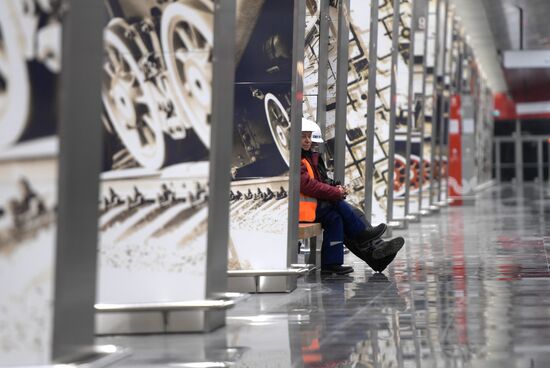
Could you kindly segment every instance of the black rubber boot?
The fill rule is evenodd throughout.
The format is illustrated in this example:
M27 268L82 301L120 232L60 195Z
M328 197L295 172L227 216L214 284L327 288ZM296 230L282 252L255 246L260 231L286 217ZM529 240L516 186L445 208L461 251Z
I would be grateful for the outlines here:
M390 254L380 259L375 259L372 254L379 248L383 248L385 252L389 250L385 248L387 248L389 243L399 244L403 238L397 238L391 240L387 242L383 241L372 243L372 242L367 246L362 246L356 241L349 239L344 240L346 247L355 255L359 258L363 260L367 265L377 272L381 272L385 270L390 263L394 260L399 250L402 246L392 254Z
M362 260L367 263L370 267L374 269L372 264L375 260L372 258L372 254L375 248L376 247L372 244L365 246L360 245L358 241L347 238L345 238L344 241L345 246L355 255Z
M397 254L396 252L395 254L391 255L388 256L378 260L372 258L369 264L369 265L374 271L382 273L387 267L395 258Z
M339 265L334 265L330 264L332 265L322 265L321 269L321 273L326 275L327 274L345 275L351 273L355 270L351 266Z
M379 238L384 234L387 229L387 225L383 223L375 227L372 227L368 228L359 235L356 239L360 244L364 244L367 245L367 243L371 242Z
M396 255L403 246L405 241L402 237L398 237L387 241L376 247L371 256L376 260L380 260L389 256Z

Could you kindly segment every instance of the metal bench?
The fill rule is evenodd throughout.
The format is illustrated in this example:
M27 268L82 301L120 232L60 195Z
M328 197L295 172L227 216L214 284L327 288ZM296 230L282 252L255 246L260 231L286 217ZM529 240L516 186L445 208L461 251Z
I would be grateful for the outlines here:
M139 303L125 304L95 304L95 326L97 335L144 334L183 332L209 332L225 324L226 310L230 309L237 303L247 298L245 294L227 292L220 294L212 299L192 301L178 302Z
M322 235L321 225L318 223L299 223L298 239L309 239L310 249L309 256L305 259L305 264L292 264L288 269L272 270L263 270L259 269L247 270L228 270L228 290L234 292L258 293L275 292L292 292L296 287L296 278L306 275L310 272L320 267L320 247L318 250L316 238Z

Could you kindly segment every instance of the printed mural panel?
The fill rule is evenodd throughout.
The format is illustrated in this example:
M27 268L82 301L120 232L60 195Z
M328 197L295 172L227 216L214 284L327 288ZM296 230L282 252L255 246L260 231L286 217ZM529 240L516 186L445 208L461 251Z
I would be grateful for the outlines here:
M442 25L441 29L442 35L442 53L444 47L445 53L442 57L442 62L444 66L444 72L440 78L443 84L443 109L441 118L438 122L438 136L436 150L436 154L434 165L434 179L437 183L440 194L436 194L434 201L446 200L447 196L447 182L446 177L447 159L448 135L449 115L451 92L451 80L453 64L453 43L454 13L449 6L443 6L442 2ZM445 24L445 16L447 20Z
M345 183L350 191L347 200L359 207L363 207L365 195L365 162L367 149L366 144L366 125L368 89L368 62L370 23L370 1L351 0L350 4L349 23L350 30L349 37L349 49L347 91L347 119L346 134ZM385 70L383 64L378 71L381 76L377 88L377 96L376 107L377 123L375 129L374 160L376 169L374 174L373 213L373 222L382 222L386 221L385 207L387 182L387 159L389 130L387 122L389 118L389 70ZM336 55L337 25L331 22L329 37L329 89L327 107L327 122L328 154L332 154L331 146L334 138L334 127L335 110L335 96L332 100L331 88L336 85L331 82L336 80ZM330 13L330 19L337 19L337 8L331 2ZM386 46L386 54L379 59L386 60L388 56L388 51ZM381 6L383 8L391 3L384 2Z
M450 90L452 83L453 57L454 55L454 47L455 39L454 35L455 29L455 14L454 10L450 7L448 7L447 12L447 17L445 45L446 49L445 62L445 76L444 80L447 91L451 91Z
M392 0L379 0L378 19L377 66L375 114L376 118L375 123L374 162L375 169L373 181L373 208L372 212L373 222L387 222L386 216L387 212L388 170L389 166L388 159L389 145L394 143L389 141L391 92L392 44L393 15L394 11Z
M347 115L346 138L345 167L345 183L350 191L347 200L356 206L363 208L365 196L365 181L366 137L366 108L367 104L369 36L370 32L370 1L350 0L349 27L349 47L347 93Z
M492 98L492 94L485 80L482 80L482 87L480 95L479 107L476 129L476 154L477 182L480 184L484 184L492 179L492 163L493 141L493 126L494 124L492 110L493 105Z
M435 54L437 21L436 10L438 0L428 0L427 40L426 60L425 91L424 122L424 126L422 134L422 151L424 172L423 176L426 180L422 190L421 209L429 209L430 189L432 184L429 179L432 168L431 160L432 144L432 125L434 120L435 110L434 100L435 86Z
M209 157L212 92L212 57L214 26L214 2L210 0L193 1L181 0L159 4L155 1L107 0L106 6L111 18L104 30L104 72L102 89L104 137L104 159L101 187L99 227L100 235L98 293L98 301L105 303L127 303L194 300L205 298L205 277Z
M235 126L233 134L232 181L230 199L230 235L228 268L232 270L241 269L282 269L287 267L288 205L290 141L290 120L292 65L292 24L294 4L293 0L269 0L262 2L244 0L240 3L237 18L237 34L245 34L249 37L239 42L238 48L243 50L237 62L235 94Z
M318 106L322 106L323 102L318 100L320 28L320 0L306 1L306 27L304 69L304 89L303 116L317 122ZM327 144L323 146L323 150L329 153L329 157L333 157L334 146L336 107L337 40L338 18L338 9L335 1L329 3L328 38L327 90L327 99L324 103L326 108L326 117L325 136L327 140ZM326 162L331 166L333 162Z
M442 143L440 138L441 130L444 129L445 113L447 107L446 92L446 85L445 74L447 63L446 57L447 41L446 33L447 27L447 5L445 1L440 1L436 12L439 11L437 24L436 37L438 52L436 56L436 60L437 66L434 78L435 82L434 111L432 126L436 133L436 137L432 137L432 156L430 161L431 165L432 178L431 187L431 203L436 204L439 200L440 185L439 166L439 159L442 147Z
M317 103L319 72L319 57L320 35L320 0L312 0L306 2L305 56L304 57L304 104L303 109L304 117L311 118L315 121L317 114Z
M409 78L410 74L409 61L411 49L412 2L407 0L400 3L399 14L398 49L398 53L396 69L397 76L396 95L396 116L395 137L394 180L393 184L394 196L394 217L401 218L405 217L406 169L406 157L407 127L409 112L408 99L409 101ZM415 209L416 199L414 194L418 189L416 185L416 172L411 170L409 173L411 186L409 197L409 212ZM414 124L414 114L413 116L413 126Z
M327 165L331 165L334 152L336 121L336 92L338 57L338 10L337 1L330 1L329 4L328 35L328 58L327 81L326 119L325 137L326 141L325 149L327 153L328 160ZM305 95L306 100L310 98Z
M367 149L366 144L366 124L367 114L369 49L370 33L370 1L351 0L350 10L349 68L347 86L347 123L346 146L346 167L345 171L346 183L350 189L349 201L359 207L363 206L365 194L365 162ZM375 170L372 180L374 181L372 219L373 223L386 222L388 175L389 126L391 50L391 33L393 18L393 8L390 1L380 1L379 6L379 33L377 63L377 78L375 110L376 117L375 130L375 139L373 151Z
M422 169L421 159L423 146L422 144L423 128L425 124L425 115L424 106L426 101L424 96L425 84L424 73L427 67L425 63L426 59L427 15L428 0L415 0L413 5L418 15L418 19L415 23L414 34L414 48L413 83L412 130L413 138L411 141L411 153L410 160L411 168L410 173L409 214L420 214L420 196L424 194L420 184L422 182L426 189L429 185L428 178L428 172Z
M56 241L56 211L58 200L57 184L58 162L58 130L59 85L61 66L62 20L67 8L64 2L53 3L37 1L1 0L0 5L0 279L2 283L0 290L0 366L46 364L50 362L52 352L54 280Z

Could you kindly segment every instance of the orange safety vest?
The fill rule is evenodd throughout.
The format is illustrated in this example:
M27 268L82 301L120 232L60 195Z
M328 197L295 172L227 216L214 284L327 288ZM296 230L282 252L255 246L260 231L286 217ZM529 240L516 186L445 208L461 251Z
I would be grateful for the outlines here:
M317 203L317 199L312 197L307 196L300 192L299 215L299 222L315 222ZM313 169L310 164L306 159L302 159L302 163L306 166L309 176L313 179L315 178L314 174Z

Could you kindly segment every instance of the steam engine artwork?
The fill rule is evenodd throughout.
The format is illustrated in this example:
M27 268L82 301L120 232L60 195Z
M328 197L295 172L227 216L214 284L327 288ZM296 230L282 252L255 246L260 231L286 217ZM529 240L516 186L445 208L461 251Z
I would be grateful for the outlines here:
M110 19L104 31L103 99L104 153L100 226L104 257L113 267L125 267L114 252L113 244L137 244L138 239L144 244L162 244L161 239L169 240L175 244L196 246L205 239L207 218L208 174L213 90L214 4L212 0L135 1L129 0L107 0L106 4ZM232 173L232 226L241 229L245 218L256 211L233 211L238 201L257 202L253 207L262 207L270 217L279 211L268 205L272 199L285 208L288 202L285 194L288 190L288 174L289 155L292 58L292 31L285 22L275 21L277 14L287 17L292 15L292 2L238 0L236 27L237 36L236 55L237 59L234 126L226 135L233 138ZM249 181L265 178L251 190L265 194L248 198L246 189L242 198L237 194ZM231 235L236 245L230 249L231 264L243 266L248 262L237 258L239 233ZM166 226L173 223L186 228L189 221L196 225L193 234L186 237L176 226ZM204 253L197 248L189 262L196 262ZM169 190L171 201L163 199ZM280 194L271 198L270 191ZM286 238L286 228L280 231ZM265 221L265 228L273 222Z
M57 183L57 147L58 88L61 65L61 43L62 19L67 10L66 2L58 0L1 0L0 5L0 280L11 280L2 284L0 295L0 324L2 331L0 342L0 361L8 362L24 350L26 359L39 359L44 356L50 340L47 327L52 321L53 275L56 231Z
M20 142L42 137L54 135L56 127L56 109L50 106L57 106L57 93L55 92L61 67L61 19L66 10L61 0L32 0L28 1L4 0L0 2L0 148L12 146ZM38 84L41 88L32 88Z
M213 0L154 1L107 0L108 10L112 17L105 30L105 55L102 97L104 109L103 121L107 138L104 171L140 168L157 171L174 164L209 160L212 86L213 22ZM279 160L288 165L289 92L255 87L236 90L236 121L233 133L235 140L233 170L235 175L245 167L263 160ZM260 77L262 73L273 78L290 69L289 44L283 44L280 33L263 34L244 30L240 41L244 45L236 45L243 59L244 48L251 42L263 52L256 56L256 63L260 62L248 77ZM239 12L238 25L243 27L261 11L261 2L239 0L238 9L246 9L254 14ZM263 124L257 124L255 120L261 120ZM278 173L285 171L283 166ZM244 72L240 76L247 78Z
M106 133L106 159L104 170L117 170L135 167L157 170L182 160L193 161L206 159L210 133L213 30L213 1L153 1L110 0L105 3L112 17L104 31L104 43L105 53L102 95L104 109L103 120Z
M0 159L7 155L13 158L5 163L0 163L2 174L0 186L5 185L0 204L0 249L6 249L33 239L42 231L48 229L52 230L51 225L55 223L55 195L43 187L44 182L36 182L49 176L55 183L55 172L49 172L38 164L28 160L19 162L16 153L23 144L33 149L35 156L53 157L57 150L55 137L57 126L57 112L58 96L57 89L61 67L61 42L62 18L66 11L65 2L56 0L32 0L28 1L4 0L0 2Z
M289 183L288 170L290 151L290 121L293 33L292 26L284 20L292 19L294 2L290 0L243 0L237 2L237 65L235 79L235 106L233 144L233 181L231 187L229 269L286 268L286 248L280 245L287 243L288 217L288 197ZM267 260L265 254L271 255Z

